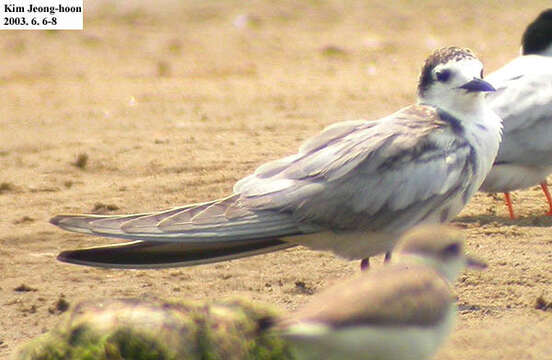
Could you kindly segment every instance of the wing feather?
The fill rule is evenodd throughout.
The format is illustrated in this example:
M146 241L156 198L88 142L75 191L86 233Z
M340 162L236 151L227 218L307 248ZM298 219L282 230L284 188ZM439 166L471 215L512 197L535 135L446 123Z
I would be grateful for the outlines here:
M308 146L304 150L313 149L311 153L305 152L303 156L295 159L284 169L271 177L251 178L240 189L240 204L251 209L292 212L298 221L324 225L333 230L365 230L388 231L394 229L387 224L405 228L421 220L440 207L449 196L467 191L476 167L473 149L465 139L454 132L450 125L440 117L438 111L431 106L417 105L402 110L386 118L364 124L355 124L354 130L341 132L343 138L332 138L332 143L325 147ZM264 186L257 183L287 180L288 186L279 190L264 193L257 191ZM302 197L304 188L307 195Z
M486 77L497 89L497 93L488 93L487 99L492 108L503 120L503 139L495 163L512 163L543 166L552 165L552 143L550 139L552 135L552 58L538 55L531 55L517 58L502 68Z
M234 194L223 199L171 209L162 212L124 216L58 216L51 221L57 225L69 230L133 240L169 242L216 242L274 238L331 230L336 231L366 231L400 232L438 212L456 196L468 199L474 190L470 188L477 163L471 146L435 107L423 105L413 105L383 119L367 122L356 121L333 125L306 143L298 154L262 166L252 175L236 183ZM452 212L446 211L445 221L454 216L461 207Z

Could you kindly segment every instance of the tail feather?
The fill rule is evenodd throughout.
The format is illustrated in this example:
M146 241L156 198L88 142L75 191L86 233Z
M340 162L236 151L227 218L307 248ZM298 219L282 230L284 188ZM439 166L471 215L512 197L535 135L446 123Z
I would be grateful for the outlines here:
M58 255L58 260L69 263L99 267L112 268L140 269L178 267L204 264L250 256L270 252L295 246L295 244L272 238L273 239L259 239L217 243L208 243L202 242L192 243L158 242L139 241L74 250L64 251Z

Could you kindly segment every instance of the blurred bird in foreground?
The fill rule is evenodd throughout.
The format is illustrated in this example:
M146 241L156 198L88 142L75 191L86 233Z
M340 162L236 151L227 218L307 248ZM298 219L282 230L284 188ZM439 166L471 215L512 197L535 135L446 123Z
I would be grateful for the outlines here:
M77 305L57 328L26 345L19 353L17 360L74 358L87 353L90 358L107 359L217 359L232 360L263 359L356 360L364 359L393 360L410 360L427 359L434 353L452 329L456 316L456 307L450 287L466 265L482 268L486 265L465 255L463 237L459 231L443 226L425 226L411 230L405 234L397 246L390 264L329 288L314 298L312 302L292 314L282 316L268 307L243 300L232 300L211 302L118 300L88 301Z
M493 167L481 187L482 192L503 192L510 217L515 218L514 212L509 192L540 184L548 203L549 209L546 215L552 216L552 199L545 179L552 171L552 9L548 9L540 14L527 28L522 38L522 55L486 77L486 78L498 91L487 95L488 103L503 120L503 138Z
M480 186L495 158L500 138L501 119L488 108L483 93L495 89L482 79L483 65L470 50L453 47L438 49L425 61L418 85L418 103L376 121L351 121L334 124L304 144L297 154L265 164L235 185L233 194L223 199L151 213L109 216L85 215L60 215L51 219L51 223L67 230L88 234L134 240L128 243L62 252L57 259L67 262L95 266L127 268L151 268L192 265L219 261L267 252L298 245L320 250L329 250L347 259L364 259L391 250L401 233L418 224L447 222L459 213Z
M481 268L487 267L484 263L466 256L464 250L464 238L460 232L444 226L424 225L413 229L404 235L394 251L390 264L333 287L323 292L304 308L276 322L276 329L282 331L284 338L291 342L306 359L351 359L408 360L427 359L434 353L452 329L456 318L456 307L450 287L466 266Z

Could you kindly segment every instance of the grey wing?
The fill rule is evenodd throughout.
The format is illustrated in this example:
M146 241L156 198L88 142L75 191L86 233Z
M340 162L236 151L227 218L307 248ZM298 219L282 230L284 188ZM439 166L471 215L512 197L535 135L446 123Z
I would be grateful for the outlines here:
M109 237L146 241L202 243L209 242L234 241L239 242L246 239L262 239L316 232L320 230L320 226L297 223L294 217L278 209L266 211L238 205L239 195L233 195L226 198L204 203L187 205L159 212L125 215L59 215L51 219L51 223L66 230ZM246 178L235 184L235 194L239 193L241 187L253 179L257 187L261 187L263 193L269 193L280 189L291 181L285 179L277 180L271 179L261 182L255 181L257 177L265 178L270 177L272 173L278 173L308 152L315 151L318 147L328 146L366 122L362 120L337 123L325 129L322 133L306 142L298 154L268 163L258 168L254 175ZM136 252L138 245L132 245L132 251ZM141 244L140 248L146 248L146 244Z
M160 212L117 216L81 215L60 215L50 219L53 224L70 231L134 240L128 243L65 251L57 257L61 261L85 265L124 268L152 268L182 266L207 263L253 255L294 246L295 244L279 240L279 237L304 234L320 231L321 227L314 224L298 223L292 214L282 211L251 209L238 203L239 195L232 195L227 198L200 204L192 204ZM346 122L334 125L307 143L304 148L314 148L334 141L352 130L361 122ZM302 153L267 164L257 170L257 174L266 174L274 169L280 169L303 155ZM264 187L277 187L279 183L267 182Z
M487 78L498 90L494 93L488 93L487 99L492 108L503 120L503 137L495 163L510 163L545 166L552 165L552 106L552 58L541 56L524 56L513 61L494 73L490 74Z
M247 239L264 239L282 236L299 234L303 231L317 231L316 227L303 226L301 231L293 218L287 214L270 211L251 211L236 204L238 196L233 195L226 198L205 203L189 205L155 213L136 214L116 216L74 215L58 215L49 221L55 225L70 231L133 240L168 242L184 242L202 244L209 242L217 243L223 241L241 241Z
M264 193L269 193L285 187L290 182L280 175L286 172L288 167L295 167L298 161L304 162L305 157L311 159L313 153L323 152L327 149L338 149L340 144L345 137L351 135L361 129L369 128L378 124L378 121L368 122L365 120L354 120L341 122L328 126L319 134L305 141L300 148L298 153L284 158L269 162L261 166L251 175L237 182L234 187L234 193L238 194L244 192L251 193L255 192ZM329 155L326 150L325 156ZM265 181L261 179L270 179Z
M231 209L237 196L232 196L227 198L202 204L190 205L157 213L116 216L74 215L60 215L50 219L52 223L67 230L103 236L135 240L133 242L65 251L59 254L58 260L76 264L113 268L131 268L136 269L184 266L203 264L260 254L290 247L294 244L278 240L279 236L302 234L293 218L288 215L262 211L256 213Z
M475 168L473 149L452 131L450 127L440 119L435 109L427 106L412 106L388 117L374 122L346 122L332 126L306 143L298 154L260 167L255 174L236 183L235 194L224 199L176 208L156 213L121 216L61 215L50 220L56 225L71 231L135 240L197 244L266 239L305 234L326 230L366 230L398 232L426 219L447 204L450 197L467 191ZM440 221L448 221L456 212L446 212Z
M420 105L406 108L384 119L357 125L338 139L303 148L303 152L288 160L283 167L278 163L245 179L235 187L240 196L240 203L251 209L273 210L291 213L300 223L314 223L333 230L362 230L392 232L399 232L427 219L444 206L450 198L462 193L473 193L480 184L471 184L471 179L477 166L472 147L462 138L455 134L449 125L440 119L435 108ZM456 214L453 210L437 221L447 221Z

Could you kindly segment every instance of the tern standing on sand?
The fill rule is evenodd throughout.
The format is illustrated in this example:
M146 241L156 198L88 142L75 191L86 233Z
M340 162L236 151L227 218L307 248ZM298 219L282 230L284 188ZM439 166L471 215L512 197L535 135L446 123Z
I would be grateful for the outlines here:
M128 243L62 252L58 257L61 261L94 266L129 268L151 268L200 264L241 257L299 245L319 250L329 250L347 259L362 259L391 250L400 234L419 223L445 223L459 213L479 187L492 165L500 142L501 120L486 103L483 94L495 89L482 79L484 66L470 50L453 47L446 47L435 51L425 62L418 85L418 102L382 119L371 121L351 121L334 124L302 145L297 154L265 164L234 186L234 193L226 198L152 213L109 216L81 215L60 215L50 219L52 223L67 230L96 235L134 240Z
M552 201L545 178L552 172L552 9L548 9L540 14L527 28L522 38L522 55L485 78L498 90L486 96L492 108L504 120L504 130L503 139L493 167L482 185L481 190L487 192L504 192L510 218L515 218L514 212L509 192L540 184L548 202L549 208L547 215L552 216Z

